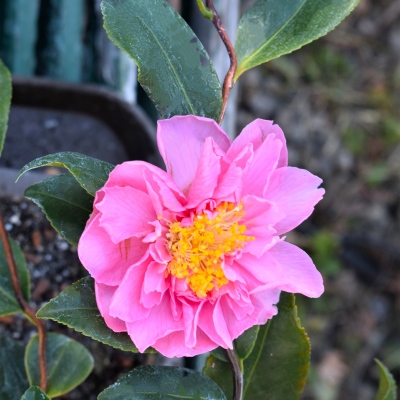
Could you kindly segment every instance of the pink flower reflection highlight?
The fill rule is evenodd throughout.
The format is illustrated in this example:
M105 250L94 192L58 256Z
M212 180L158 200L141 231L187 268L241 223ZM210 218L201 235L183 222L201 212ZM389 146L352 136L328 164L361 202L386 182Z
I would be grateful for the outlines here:
M78 248L80 260L94 279L98 307L108 326L115 332L127 332L141 352L151 346L167 357L193 356L218 347L232 348L232 341L253 325L263 324L277 313L276 305L281 291L300 293L310 297L319 297L323 291L322 279L308 255L299 248L284 241L283 235L297 226L311 214L316 203L321 200L324 190L318 189L321 179L302 169L287 166L287 148L282 130L271 121L255 120L233 142L213 120L192 116L179 116L158 122L158 145L166 166L167 172L145 162L133 161L118 165L111 173L104 187L96 193L93 212L81 237Z

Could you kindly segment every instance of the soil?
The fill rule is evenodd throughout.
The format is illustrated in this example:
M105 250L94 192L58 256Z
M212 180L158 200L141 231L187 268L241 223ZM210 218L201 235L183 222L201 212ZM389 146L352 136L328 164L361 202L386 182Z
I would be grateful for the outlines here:
M380 0L362 0L355 12L330 34L294 53L247 72L240 79L240 87L237 131L256 118L272 119L281 126L285 133L289 150L289 164L306 169L323 178L326 195L310 219L289 235L287 240L303 248L309 253L324 276L325 294L319 299L307 299L297 295L300 316L312 343L312 364L303 400L374 400L379 378L374 358L380 359L393 373L396 380L400 381L400 117L400 7L398 1ZM55 234L39 209L27 201L2 198L0 207L5 216L7 229L12 237L19 241L26 255L32 278L32 303L39 307L84 274L73 248ZM114 350L67 330L72 337L85 343L96 359L95 370L86 382L63 399L91 399L120 375L139 363L149 362L143 357ZM0 334L7 332L17 340L28 340L27 324L18 315L1 319ZM50 330L61 331L60 325L49 323Z

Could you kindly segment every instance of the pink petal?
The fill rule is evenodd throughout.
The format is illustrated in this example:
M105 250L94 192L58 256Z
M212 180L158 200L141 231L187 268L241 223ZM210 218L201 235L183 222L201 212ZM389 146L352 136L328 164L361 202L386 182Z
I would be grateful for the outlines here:
M118 186L123 187L127 186L147 193L146 183L143 177L144 171L148 169L152 170L156 167L148 163L141 161L130 161L116 166L110 174L108 179L104 187L109 187Z
M130 238L115 244L110 239L109 234L99 225L100 215L96 210L89 221L80 239L78 246L78 253L80 261L98 283L103 283L112 286L117 285L121 282L129 267L139 261L145 254L149 246L136 238Z
M285 138L282 129L277 125L273 125L273 121L264 120L260 119L256 119L245 127L239 136L234 141L227 154L232 160L237 157L237 154L246 146L251 142L255 153L265 140L269 134L274 134L276 139L282 142L282 145L278 159L278 168L287 166L288 157Z
M191 185L187 196L188 202L186 205L187 208L195 208L202 202L211 198L217 185L219 175L221 168L221 160L224 154L216 145L212 138L208 136L205 141L202 153L199 160L195 176Z
M252 305L251 312L246 312L238 313L237 308L240 304L232 302L232 298L228 295L221 297L220 312L229 332L229 335L233 340L240 336L246 330L255 325L265 324L267 320L277 314L277 308L273 305L278 303L280 290L267 290L250 296L250 300ZM246 311L251 311L248 307Z
M161 264L165 264L169 262L170 261L172 257L171 256L167 250L165 244L165 238L163 237L159 237L156 242L151 244L149 250L150 248L150 254L154 261L155 261Z
M224 348L232 348L233 344L226 326L225 320L218 320L221 318L220 307L216 313L214 311L216 305L209 302L205 302L202 308L199 316L198 327L209 337L211 341Z
M219 312L220 318L225 321L227 332L232 341L242 334L243 332L257 323L257 321L251 314L247 315L240 319L237 318L236 315L228 301L228 296L226 295L221 298Z
M108 180L105 186L108 187L118 186L123 187L127 186L148 193L148 183L154 188L153 181L158 183L161 198L167 198L167 201L173 204L170 209L174 211L179 211L182 209L182 205L179 203L185 200L183 195L175 183L167 173L159 168L153 165L143 161L130 161L116 166L114 170L111 172ZM150 178L150 183L146 180Z
M154 262L150 262L145 273L140 303L141 302L145 308L149 308L154 306L160 304L162 298L165 291L168 289L169 285L164 275L166 268L166 264L161 264Z
M184 194L188 192L196 174L197 168L206 138L210 136L223 151L227 151L230 145L230 141L228 137L216 122L211 119L189 115L190 116L176 116L170 119L158 121L158 127L157 134L158 146L165 163L167 171Z
M185 342L185 334L183 331L179 331L173 332L166 336L157 340L152 347L158 351L165 356L170 358L175 357L182 357L184 356L189 357L204 353L215 349L218 345L211 340L201 329L197 329L196 342L193 346L187 346Z
M195 303L195 302L186 301L183 297L180 300L182 304L183 316L184 327L185 337L185 343L187 347L192 347L196 345L197 338L198 324L199 314L203 305L204 305L204 301Z
M259 257L266 251L273 246L280 240L275 229L272 227L286 215L275 205L267 200L254 196L246 196L242 199L243 209L245 213L240 223L246 226L245 235L254 237L255 239L248 242L242 251L249 252L258 257Z
M109 311L110 306L112 298L117 288L118 287L105 285L95 281L95 290L96 300L100 313L104 319L108 327L115 332L126 332L127 328L125 322L117 318L110 316Z
M130 267L121 283L118 287L113 297L110 307L110 315L121 319L128 323L134 321L144 319L149 315L150 309L144 307L140 302L145 274L148 266L151 261L152 260L148 259L146 261Z
M154 345L157 340L166 336L173 332L180 331L184 329L182 320L178 321L174 320L171 310L170 301L170 296L168 292L166 292L160 304L151 308L147 318L131 322L127 322L128 333L135 344L142 353L147 348Z
M185 207L181 204L187 202L183 195L172 180L169 175L162 171L163 173L158 175L147 169L144 174L149 195L150 195L157 215L161 215L163 209L166 208L171 211L176 212L180 212L185 210Z
M101 213L100 224L108 233L112 241L116 243L133 236L142 237L154 231L154 227L147 222L156 220L157 216L151 202L150 196L142 191L129 187L113 187L111 188L103 188L105 195L103 201L97 204L96 207Z
M226 303L233 312L237 320L241 320L254 313L254 306L252 305L251 300L246 287L239 283L234 283L230 282L229 284L231 287L228 295L223 296L223 304Z
M242 178L243 172L241 168L234 163L226 165L226 163L222 162L222 171L218 178L218 182L214 192L212 198L224 201L237 202L239 197L238 192L240 192L242 187Z
M258 149L254 151L254 156L249 165L248 170L243 182L242 196L249 194L262 197L265 189L273 172L277 167L282 146L282 142L274 137L274 135L268 135Z
M271 318L279 312L275 306L279 301L281 291L276 289L271 290L267 290L252 294L251 296L252 302L255 310L252 317L257 318L257 324L263 325Z
M257 279L264 284L253 290L253 293L267 289L277 289L293 293L301 293L309 297L318 297L322 294L324 289L321 275L314 265L311 259L304 251L293 245L286 242L280 242L266 252L259 258L253 256L249 254L243 254L242 259L235 261L244 269L245 269Z
M324 189L318 189L319 184L323 181L318 177L305 170L292 167L287 167L275 170L271 177L270 183L265 192L264 196L267 200L275 203L281 211L285 213L286 217L279 222L274 226L279 235L283 234L293 229L310 216L316 204L321 200L324 193Z

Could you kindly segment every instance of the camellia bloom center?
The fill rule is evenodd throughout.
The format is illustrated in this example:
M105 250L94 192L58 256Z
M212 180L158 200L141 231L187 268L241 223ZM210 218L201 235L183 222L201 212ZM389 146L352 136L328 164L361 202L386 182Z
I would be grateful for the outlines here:
M181 222L174 222L170 224L170 229L167 235L167 248L172 257L165 275L171 274L179 278L184 278L192 291L200 298L205 298L214 290L218 289L229 282L223 271L222 265L226 256L234 256L250 240L254 240L254 237L245 235L246 226L239 223L244 214L241 204L237 205L229 202L221 202L214 211L207 210L201 214L195 215L192 224L186 225Z

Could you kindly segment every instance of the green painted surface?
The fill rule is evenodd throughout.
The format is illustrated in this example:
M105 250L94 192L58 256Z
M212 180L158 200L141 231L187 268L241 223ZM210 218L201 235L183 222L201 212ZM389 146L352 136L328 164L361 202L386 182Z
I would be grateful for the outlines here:
M36 28L39 6L39 0L2 0L0 8L0 53L6 65L11 69L12 73L25 76L33 73L35 65L35 59L34 48L36 40Z

